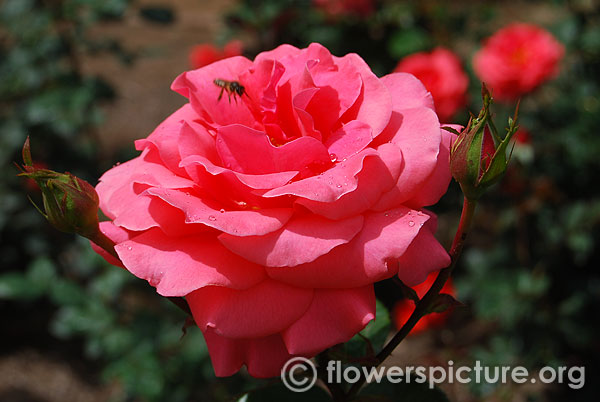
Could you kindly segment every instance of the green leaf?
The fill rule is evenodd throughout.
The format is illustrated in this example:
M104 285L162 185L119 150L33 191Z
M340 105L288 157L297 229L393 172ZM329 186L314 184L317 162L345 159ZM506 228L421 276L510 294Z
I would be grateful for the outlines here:
M444 312L449 309L460 306L464 306L464 304L455 299L451 294L442 293L437 295L435 299L429 308L429 313L440 313Z
M21 273L15 272L11 272L0 275L0 299L31 300L42 295L36 287L32 287L29 279Z
M427 33L420 29L415 28L408 30L401 30L394 33L389 40L388 45L388 50L391 57L398 59L413 53L427 49L430 44L430 39Z

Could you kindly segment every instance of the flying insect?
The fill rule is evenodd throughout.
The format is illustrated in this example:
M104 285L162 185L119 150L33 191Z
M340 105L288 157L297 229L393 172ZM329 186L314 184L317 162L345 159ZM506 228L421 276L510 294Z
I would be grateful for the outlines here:
M232 94L236 104L238 95L241 98L244 94L248 96L245 91L245 87L237 81L229 81L222 79L214 79L213 83L222 89L221 90L217 100L220 101L222 97L224 92L228 92L227 93L229 99L229 103L231 103Z

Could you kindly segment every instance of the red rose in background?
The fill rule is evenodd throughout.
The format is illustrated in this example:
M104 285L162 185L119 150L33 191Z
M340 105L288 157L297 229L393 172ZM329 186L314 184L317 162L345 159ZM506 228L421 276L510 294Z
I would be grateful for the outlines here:
M431 53L424 52L413 54L406 57L400 61L394 71L410 73L417 77L425 86L428 91L432 94L435 105L435 109L441 121L445 122L452 118L458 109L462 107L466 104L466 94L469 82L468 77L464 71L459 58L449 50L442 48L436 48Z
M550 33L534 25L518 23L505 27L497 32L487 40L483 47L474 57L474 69L479 78L491 88L494 98L500 100L513 100L531 91L539 85L557 74L558 70L558 64L564 53L564 48Z
M260 54L252 61L240 56L218 61L200 69L181 74L171 87L190 101L159 125L148 138L135 142L141 155L104 173L97 187L101 208L111 221L101 223L101 230L117 244L115 248L125 269L146 280L163 296L185 296L198 326L203 331L216 374L227 377L245 365L254 377L278 376L282 365L293 355L312 356L331 346L349 340L376 316L373 283L397 275L407 285L418 285L428 274L450 264L449 256L435 238L436 216L422 208L435 203L446 191L450 179L449 148L453 135L441 129L430 94L414 76L399 72L378 79L356 53L337 58L316 43L303 50L287 45ZM236 83L244 89L232 95L237 101L217 100L221 89L214 83L215 78Z
M203 44L193 47L189 54L189 61L191 66L195 69L200 68L217 61L229 57L238 56L242 54L243 46L242 42L238 40L232 40L225 45L222 51L218 49L212 44Z
M447 310L442 313L432 313L425 316L419 320L409 334L413 335L429 329L439 328L443 326L451 310ZM404 299L396 303L393 310L392 315L395 325L398 330L406 323L413 312L415 308L414 302L408 299ZM433 273L427 277L426 281L418 285L412 287L416 292L420 299L425 295L437 277L437 274ZM455 292L451 277L445 284L440 293L446 293L455 296Z
M353 14L351 15L367 16L371 14L374 9L373 0L313 0L314 6L322 10L330 16L335 17L347 15Z

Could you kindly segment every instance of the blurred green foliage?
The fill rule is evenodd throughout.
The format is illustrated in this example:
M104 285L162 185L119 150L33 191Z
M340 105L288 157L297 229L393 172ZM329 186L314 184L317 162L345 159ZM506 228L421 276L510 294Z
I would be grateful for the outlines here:
M93 128L103 122L99 106L114 97L114 90L99 78L82 74L81 54L107 51L128 64L134 57L111 38L89 39L88 30L102 20L118 21L130 5L128 0L68 0L60 1L4 0L0 5L0 184L0 311L10 321L20 322L24 306L50 315L48 332L65 343L80 339L87 359L97 362L106 381L115 380L123 386L122 400L223 400L262 383L241 375L216 381L199 330L191 327L180 341L185 316L156 295L152 289L123 270L109 266L91 251L87 242L56 234L28 202L23 192L39 196L18 178L12 162L20 160L19 152L27 134L34 138L34 159L60 171L68 170L93 183L111 162L99 155ZM514 157L505 180L482 198L465 254L455 272L459 298L470 307L458 312L448 325L459 337L476 325L476 342L455 346L465 365L479 359L482 365L523 365L533 370L545 365L585 365L588 382L582 390L572 392L565 386L552 388L544 394L529 394L530 400L594 400L600 355L596 318L600 297L600 192L598 188L600 157L600 10L595 0L519 2L527 11L516 16L523 22L535 22L535 6L552 16L544 25L567 47L559 77L521 99L521 125L532 134L528 157ZM471 78L468 111L479 111L480 86L469 63L481 40L515 19L502 2L447 2L432 0L419 2L377 1L371 15L329 15L306 0L241 0L226 17L227 27L222 37L244 37L249 56L287 42L302 48L313 41L322 43L338 56L352 51L361 55L378 75L388 74L403 56L442 45L459 53ZM365 329L373 345L369 346L359 335L340 352L348 359L380 348L390 325L384 305L378 304L378 320ZM460 195L456 184L436 209L446 229L440 235L448 239L458 218ZM509 401L515 396L498 385L471 383L475 398L502 398ZM157 7L139 11L142 16L163 24L173 20L167 9ZM515 105L494 105L498 121L504 121ZM19 331L9 340L22 345L36 335ZM456 122L466 124L467 110L456 117ZM255 400L252 394L241 400Z

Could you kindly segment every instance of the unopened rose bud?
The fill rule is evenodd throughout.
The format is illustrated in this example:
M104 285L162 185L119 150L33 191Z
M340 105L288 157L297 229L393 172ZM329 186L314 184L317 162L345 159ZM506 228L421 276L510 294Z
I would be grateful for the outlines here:
M32 162L29 143L27 138L23 148L23 158L24 162L23 171L20 175L34 180L42 192L44 212L40 211L55 228L63 232L76 233L89 238L95 237L99 230L98 214L99 200L95 189L87 182L69 173L60 173L49 170L34 167Z
M472 117L467 126L459 135L451 148L450 165L451 173L455 180L459 183L464 194L469 200L477 200L485 191L489 187L501 179L505 172L510 156L507 156L507 148L513 135L518 130L517 121L518 106L514 118L510 118L506 136L502 138L498 135L491 117L489 109L492 102L491 95L484 84L482 88L483 106L477 117Z

